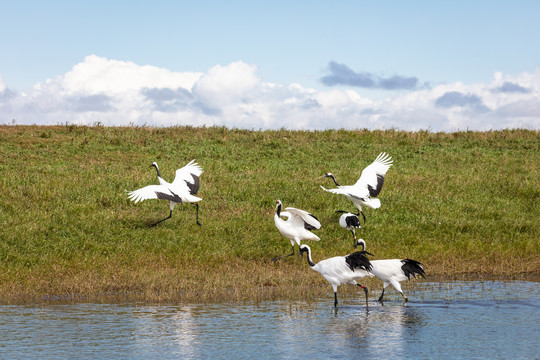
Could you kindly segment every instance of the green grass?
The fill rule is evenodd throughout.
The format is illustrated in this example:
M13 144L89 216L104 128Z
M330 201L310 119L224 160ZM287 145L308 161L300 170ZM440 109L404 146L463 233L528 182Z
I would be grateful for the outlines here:
M278 233L273 220L276 201L314 213L324 226L317 233L322 240L311 244L315 261L352 252L351 235L338 226L336 210L353 210L352 204L343 197L322 191L319 186L333 187L330 179L317 179L327 171L333 172L342 184L352 184L381 151L387 151L394 159L379 197L383 206L377 210L366 210L367 222L358 233L376 258L407 257L422 261L429 276L519 276L540 273L540 132L525 130L447 133L384 131L253 131L186 127L164 128L115 128L66 125L52 127L30 126L0 126L0 220L3 228L0 234L0 301L38 301L52 296L89 298L104 295L124 295L145 300L181 300L192 301L311 297L330 292L325 280L300 259L288 258L273 264L270 258L290 252L290 242ZM150 164L157 160L163 177L172 182L175 170L194 158L204 168L199 192L201 229L195 223L195 207L187 204L176 208L171 219L151 229L148 225L168 215L168 203L156 200L133 204L124 193L158 181Z

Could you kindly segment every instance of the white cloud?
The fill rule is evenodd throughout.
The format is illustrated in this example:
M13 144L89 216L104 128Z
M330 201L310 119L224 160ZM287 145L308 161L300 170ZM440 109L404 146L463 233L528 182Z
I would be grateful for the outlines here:
M165 69L147 65L145 66L140 66L131 62L112 60L108 60L105 58L92 55L86 57L83 62L74 66L73 69L64 75L59 79L55 79L54 82L61 82L63 90L69 93L103 94L112 95L121 95L127 92L139 91L140 89L148 87L153 88L180 88L191 89L194 84L202 75L201 73L176 73Z
M259 88L263 82L256 77L256 67L240 62L234 62L227 66L223 66L217 65L210 69L207 74L202 75L194 84L192 88L193 94L202 102L214 108L222 108L235 105L244 102L250 102L258 96L260 91Z
M48 124L71 123L77 124L138 125L170 126L175 125L214 126L212 125L252 129L273 129L280 128L299 129L356 128L452 131L469 129L480 130L511 128L540 129L540 67L534 72L513 75L496 72L492 82L476 84L453 83L401 92L378 101L361 96L353 89L330 89L324 92L305 88L298 84L270 84L258 77L256 66L237 61L227 65L216 65L204 73L186 72L182 73L147 65L141 66L130 62L113 60L91 55L62 76L39 83L27 94L15 91L0 79L0 123L11 123L13 118L19 124Z

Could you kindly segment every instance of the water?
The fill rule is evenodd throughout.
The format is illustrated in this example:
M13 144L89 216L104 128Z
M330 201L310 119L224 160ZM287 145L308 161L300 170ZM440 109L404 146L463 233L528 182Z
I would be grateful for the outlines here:
M393 290L386 291L390 300L382 306L371 300L368 311L359 297L342 299L338 313L333 311L333 296L312 303L280 301L251 304L205 304L171 305L114 304L0 305L0 359L34 358L39 359L61 358L84 359L192 359L196 358L259 359L319 359L450 358L529 359L540 358L540 294L538 283L523 281L488 281L484 282L417 282L404 288L412 302L404 308Z

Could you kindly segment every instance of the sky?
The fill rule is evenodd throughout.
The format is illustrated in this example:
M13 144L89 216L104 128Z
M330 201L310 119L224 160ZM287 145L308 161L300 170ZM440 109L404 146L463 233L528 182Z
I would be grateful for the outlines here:
M87 2L67 1L0 0L0 124L32 124L47 125L68 124L120 126L220 126L256 130L281 128L311 130L340 129L383 129L443 131L494 130L513 128L540 129L540 21L540 1L363 1L180 1L96 0Z

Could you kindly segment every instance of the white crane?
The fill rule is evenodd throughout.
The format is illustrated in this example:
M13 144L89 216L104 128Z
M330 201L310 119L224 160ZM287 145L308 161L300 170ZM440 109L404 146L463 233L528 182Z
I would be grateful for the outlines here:
M295 255L294 248L295 242L299 247L302 240L313 240L320 241L319 237L311 232L311 230L321 229L321 225L317 218L313 215L303 210L290 207L285 208L285 211L282 212L282 202L277 199L276 206L276 212L274 216L275 224L281 234L290 240L292 248L292 253L290 254L273 258L272 261L275 261L281 258ZM285 216L288 220L283 220L280 216Z
M345 229L351 231L351 232L353 236L353 244L356 249L357 246L357 240L355 232L355 228L356 229L362 228L361 227L360 221L357 215L352 213L341 210L338 210L337 213L343 213L340 217L339 222L340 226Z
M384 182L384 178L393 161L389 155L382 151L378 156L373 163L367 166L362 172L360 177L354 185L347 185L341 186L336 180L334 175L329 172L320 177L328 177L332 178L337 188L333 189L327 189L321 186L322 189L332 193L345 195L358 209L358 215L362 214L365 223L366 219L362 209L363 206L374 209L378 209L381 205L380 200L375 198L380 192Z
M364 289L366 300L366 306L368 306L368 288L355 281L367 276L374 276L369 272L372 266L369 260L366 256L367 252L363 251L358 251L348 255L329 258L316 263L312 260L310 247L303 243L300 247L300 254L307 252L307 259L308 263L312 269L320 273L332 286L334 293L334 306L337 310L338 301L337 296L337 290L340 285L347 284L356 285Z
M378 300L382 305L385 288L389 285L392 285L402 296L404 300L404 306L408 299L404 294L401 287L400 282L406 280L410 280L411 276L415 278L419 275L425 278L425 273L422 264L416 260L406 259L385 259L383 260L371 260L372 269L369 271L378 278L383 281L383 290ZM365 241L361 238L357 244L361 244L363 249L365 249Z
M196 221L197 225L202 226L198 219L198 214L199 208L197 202L203 200L196 195L199 189L199 178L203 171L201 167L193 160L176 171L176 175L174 181L170 183L164 180L161 176L157 163L153 162L150 166L156 168L158 178L160 185L149 185L134 191L128 192L128 198L136 203L148 199L158 199L169 200L170 204L170 212L169 216L151 225L154 226L163 221L172 217L172 211L177 204L186 203L193 203L196 208Z

